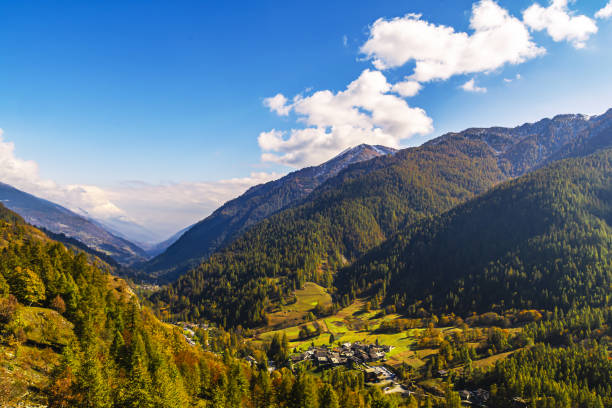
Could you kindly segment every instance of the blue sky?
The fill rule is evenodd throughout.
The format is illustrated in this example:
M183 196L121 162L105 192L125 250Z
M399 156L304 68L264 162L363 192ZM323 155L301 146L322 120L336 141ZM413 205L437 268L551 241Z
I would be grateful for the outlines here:
M539 2L531 1L500 1L481 13L486 24L507 12L506 23L523 26L529 38L518 44L515 53L503 49L507 44L494 48L502 63L475 62L488 56L461 49L463 39L457 38L456 47L463 56L443 73L415 76L415 60L409 52L403 60L395 57L416 44L404 44L403 32L424 29L422 40L429 50L437 46L436 28L446 27L470 37L475 31L471 21L479 1L355 1L292 2L112 1L2 2L0 33L0 120L5 154L0 156L0 174L7 182L99 218L135 221L152 232L152 240L160 239L208 214L217 206L256 182L268 180L300 166L322 162L351 143L385 141L401 146L417 145L434 136L472 126L514 125L559 113L578 112L596 115L611 107L612 19L593 17L608 1L543 2L527 16L522 13ZM310 135L299 133L305 128L324 129L326 123L339 124L348 104L358 112L371 107L358 104L376 97L366 93L349 94L323 102L311 96L327 89L333 97L359 78L365 83L391 87L400 82L420 82L417 95L403 97L385 89L386 100L372 108L390 117L415 115L414 120L372 119L358 129L347 129L352 136L326 131L316 136L335 140L311 143ZM275 110L265 99L280 93L287 100ZM373 128L383 128L382 136L374 136ZM430 58L439 63L446 51ZM271 134L262 142L262 132ZM291 140L291 128L298 131Z

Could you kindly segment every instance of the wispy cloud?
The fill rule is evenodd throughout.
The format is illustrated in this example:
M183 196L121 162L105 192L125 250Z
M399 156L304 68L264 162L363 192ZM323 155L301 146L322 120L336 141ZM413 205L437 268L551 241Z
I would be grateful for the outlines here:
M0 129L0 181L39 197L58 203L78 213L117 227L131 239L150 242L163 240L180 229L202 219L225 202L241 194L251 186L279 178L283 174L275 173L252 173L246 177L204 182L151 184L142 182L126 182L113 187L103 187L91 185L63 184L41 177L38 164L34 161L22 159L16 155L14 143L5 140ZM149 237L142 237L143 226L153 234ZM136 229L133 224L142 227Z
M478 93L486 93L487 89L483 87L480 87L475 84L475 80L474 77L463 84L461 87L464 91Z
M190 225L202 219L226 202L240 195L252 186L280 178L283 174L277 173L253 172L249 176L215 181L189 182L181 182L154 184L137 181L124 182L106 190L112 202L131 216L136 223L147 227L156 234L155 238L159 240L167 237L183 227Z
M516 80L520 80L522 78L520 74L515 74L517 75L513 78L503 78L503 81L507 83L510 83Z

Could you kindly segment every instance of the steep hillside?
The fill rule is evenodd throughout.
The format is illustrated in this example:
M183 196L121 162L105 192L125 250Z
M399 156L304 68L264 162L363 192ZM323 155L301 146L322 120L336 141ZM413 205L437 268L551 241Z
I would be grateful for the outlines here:
M244 230L270 215L305 198L317 187L351 164L394 153L394 149L381 146L360 145L344 152L327 162L320 165L299 170L277 180L253 187L239 197L225 204L208 217L194 225L181 235L179 239L164 252L147 263L143 268L149 276L160 277L165 280L170 280L175 278L197 264L203 259L230 242Z
M53 406L107 407L119 404L152 404L147 406L161 406L161 402L176 401L184 407L199 390L191 389L185 376L203 356L198 351L189 347L180 332L162 324L148 311L140 307L137 300L125 282L102 271L87 261L85 254L72 252L27 223L0 204L0 379L0 407L35 403ZM177 368L175 360L180 352L191 356L193 362ZM156 390L155 398L152 391L154 386Z
M607 149L584 158L563 160L511 182L506 183L481 196L442 215L411 226L365 256L353 265L339 272L336 278L338 297L345 299L367 295L376 297L376 301L395 305L396 309L416 315L421 310L432 312L452 312L464 315L493 310L500 312L515 308L559 309L566 310L576 306L601 307L610 305L609 290L612 284L612 149Z
M162 253L174 243L179 239L180 239L183 234L193 227L193 225L191 225L177 232L170 237L164 241L151 245L141 245L146 252L148 256L152 257L156 257Z
M340 267L353 261L368 250L381 243L400 228L441 213L484 192L500 182L538 167L562 155L570 155L597 139L604 141L598 145L612 142L611 111L601 116L589 118L581 115L561 116L514 128L470 129L463 132L445 135L420 147L403 150L391 156L384 156L352 165L316 189L303 204L283 211L260 222L227 247L153 297L160 307L169 306L174 314L182 317L210 319L230 325L241 324L255 325L264 323L270 306L283 301L287 294L307 280L313 280L331 288L334 272Z
M504 179L496 158L487 146L480 142L464 139L462 143L446 142L422 148L404 150L391 157L381 157L351 167L313 193L304 204L285 210L266 219L249 229L237 240L168 287L154 296L160 308L169 305L176 316L209 319L231 325L256 325L265 322L268 306L279 302L290 292L308 280L313 280L325 286L331 286L334 271L380 243L401 226L444 211L486 190Z
M266 365L258 369L233 356L237 351L236 334L221 333L214 338L203 331L203 346L189 344L183 331L177 327L161 323L146 307L142 307L124 281L104 273L88 262L83 254L76 254L50 239L0 204L0 407L98 408L124 407L171 408L196 407L338 407L339 398L357 402L349 407L377 408L398 406L399 397L385 396L378 388L364 387L364 373L357 371L339 372L332 377L322 377L305 372L295 373L285 368L269 373ZM207 343L223 354L223 358L202 350ZM288 348L286 342L279 344L278 355L286 359ZM261 360L266 361L264 350L258 350Z
M45 229L56 234L63 234L68 237L76 239L93 249L101 252L111 257L120 263L126 265L145 260L147 256L145 252L136 245L107 231L95 223L61 206L19 190L0 182L0 201L8 208L22 216L28 223Z

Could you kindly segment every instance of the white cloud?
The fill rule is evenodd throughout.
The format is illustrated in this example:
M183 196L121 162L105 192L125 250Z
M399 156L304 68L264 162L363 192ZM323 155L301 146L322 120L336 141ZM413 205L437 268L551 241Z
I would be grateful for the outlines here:
M118 186L108 189L108 193L113 201L127 213L137 224L146 226L153 232L157 240L164 239L182 228L192 224L204 218L226 202L240 195L252 186L280 178L283 174L258 172L252 173L247 177L205 182L188 182L153 184L136 181L122 183Z
M552 0L549 6L545 8L536 3L526 9L523 13L523 20L530 28L537 31L546 30L555 42L565 41L571 42L575 48L583 48L590 36L598 31L595 21L584 15L576 15L567 8L568 0Z
M264 105L270 109L271 111L275 112L279 115L283 116L287 116L290 110L290 109L287 105L287 100L285 96L279 93L273 97L265 98L264 101Z
M422 86L419 82L408 80L406 81L400 82L395 83L392 87L392 91L397 93L405 98L415 96L421 90Z
M4 140L0 129L0 181L17 188L64 205L70 203L69 207L77 211L86 211L90 214L97 217L118 216L124 215L121 210L108 200L103 190L93 186L81 185L59 185L51 180L46 180L40 177L37 163L31 160L25 160L18 157L15 153L15 148L13 143Z
M391 93L393 88L380 71L365 70L359 77L348 85L346 90L335 93L329 90L318 91L309 96L296 96L290 104L276 105L271 109L280 114L291 111L300 116L298 120L307 127L293 130L287 133L274 129L260 134L258 141L263 152L261 160L299 167L318 164L332 157L347 148L362 143L379 144L397 148L402 140L407 139L417 134L427 134L433 130L432 121L423 109L410 107L405 100Z
M463 84L461 87L464 91L478 93L486 93L487 89L486 88L475 85L475 82L474 77Z
M605 7L596 12L595 17L601 19L606 19L612 17L612 0L607 3Z
M474 33L456 32L452 27L432 24L422 19L421 15L411 14L389 20L379 18L370 28L370 36L360 51L373 61L374 66L381 70L401 66L414 60L415 64L412 79L419 82L447 79L454 75L481 72L488 72L499 68L506 64L519 64L544 53L544 49L536 45L532 40L528 30L520 20L512 16L492 0L483 0L473 5L470 27Z
M514 81L515 80L520 80L522 78L520 74L516 74L515 78L503 78L503 81L507 83L510 83Z
M31 160L24 160L16 155L14 143L5 141L0 130L0 181L26 192L62 205L80 214L88 216L113 226L131 239L150 242L163 240L182 228L202 219L223 203L241 194L251 186L279 178L282 174L274 173L252 173L249 177L207 182L187 183L170 183L155 185L139 182L123 183L116 187L103 187L88 185L64 185L40 177L38 164ZM153 234L149 237L143 236L143 225Z

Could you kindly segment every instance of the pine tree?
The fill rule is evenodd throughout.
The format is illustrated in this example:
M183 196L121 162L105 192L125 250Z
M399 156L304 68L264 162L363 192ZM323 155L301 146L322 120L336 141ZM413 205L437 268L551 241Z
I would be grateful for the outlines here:
M22 268L18 266L15 269L12 274L11 283L11 292L17 297L19 301L27 305L29 305L43 301L45 298L46 289L44 283L38 275L28 268Z
M81 402L80 406L84 408L103 408L111 406L110 391L107 378L103 375L103 371L108 371L103 369L98 356L93 346L88 346L84 353L84 360L77 375L77 385L81 398Z
M319 406L322 408L339 408L339 403L338 398L334 390L330 384L325 384L321 389L319 395Z
M136 335L132 342L131 349L130 370L125 394L123 397L123 406L127 408L153 408L152 391L151 386L152 382L147 367L147 358L143 340L139 333Z
M291 408L318 408L317 394L314 382L310 375L303 373L296 379L291 392Z

